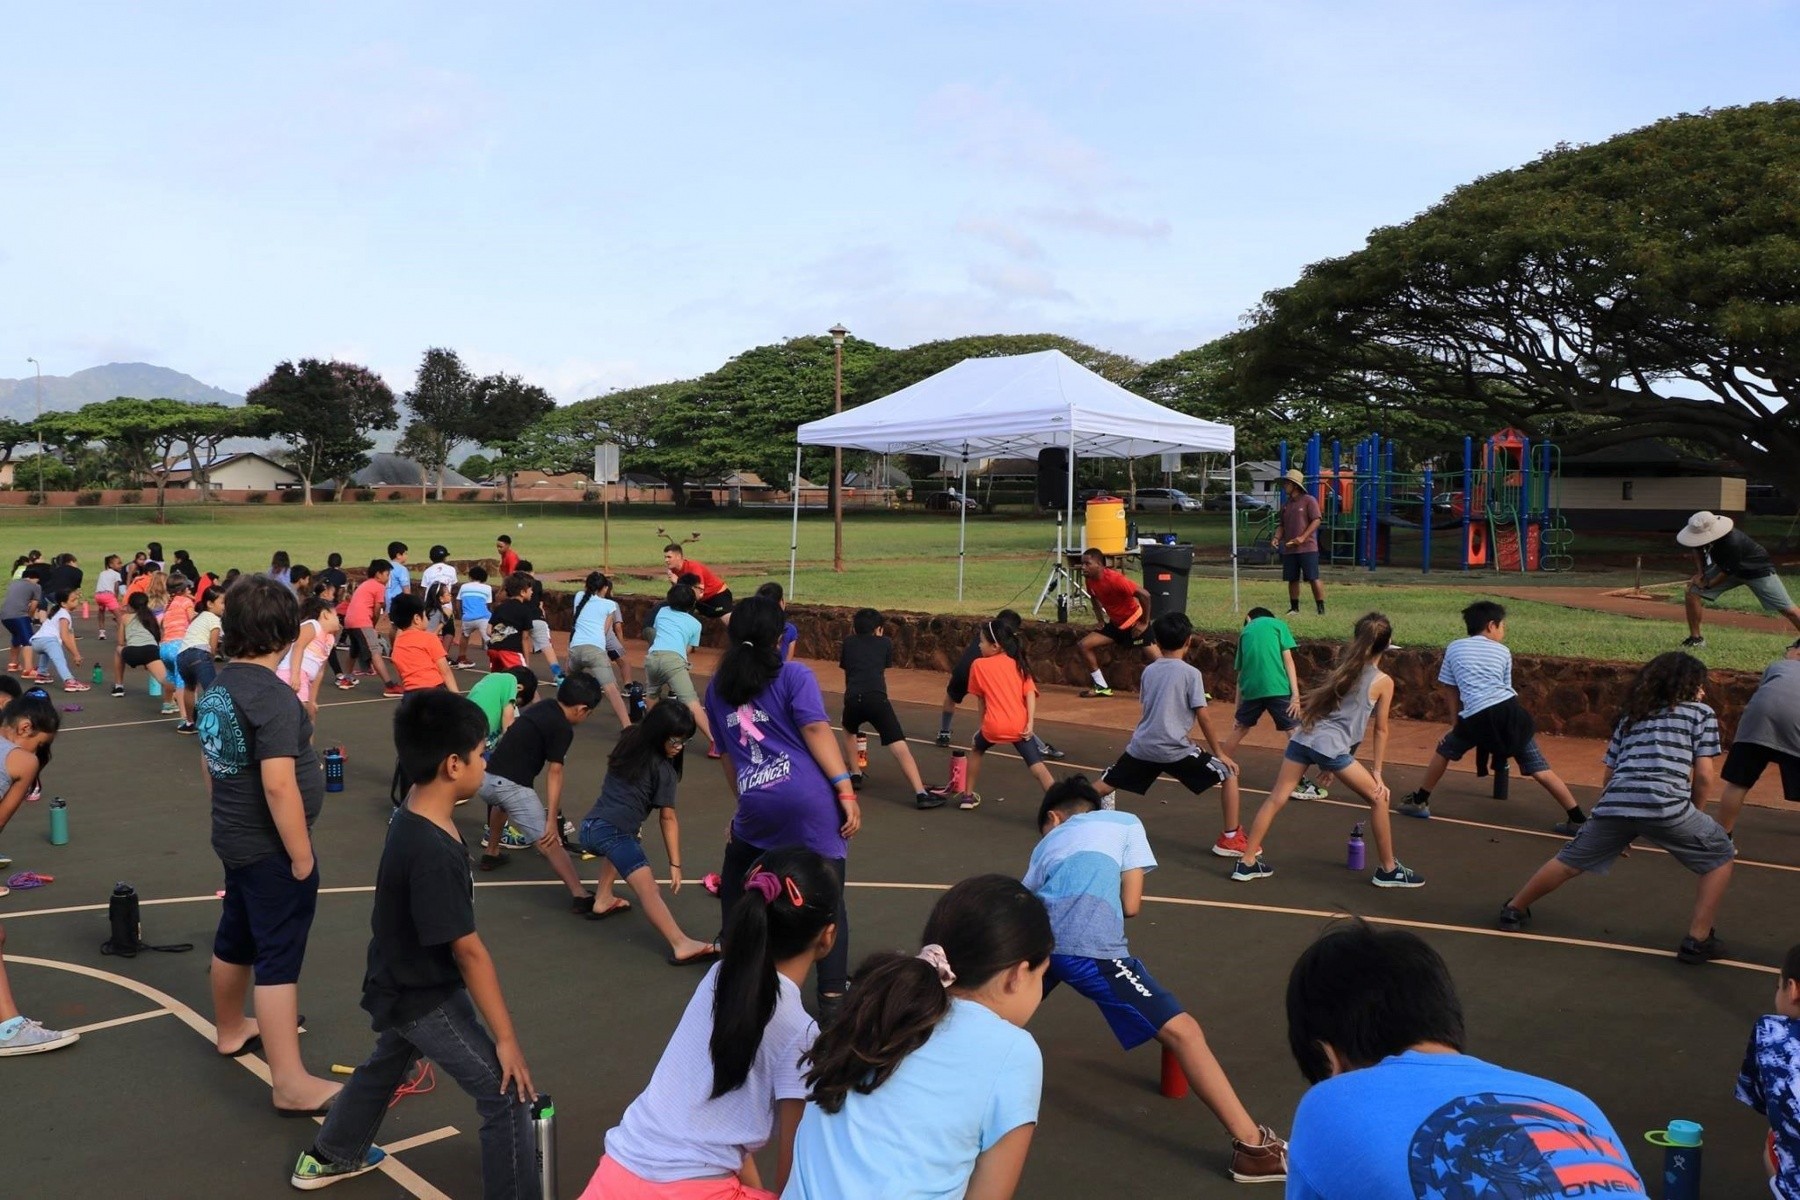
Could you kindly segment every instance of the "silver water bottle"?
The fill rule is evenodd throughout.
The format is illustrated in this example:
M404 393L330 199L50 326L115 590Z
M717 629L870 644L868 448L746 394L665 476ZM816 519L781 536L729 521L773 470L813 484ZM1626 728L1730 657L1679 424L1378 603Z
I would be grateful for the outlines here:
M558 1200L555 1123L555 1106L549 1094L539 1094L531 1107L531 1112L541 1196L542 1200Z

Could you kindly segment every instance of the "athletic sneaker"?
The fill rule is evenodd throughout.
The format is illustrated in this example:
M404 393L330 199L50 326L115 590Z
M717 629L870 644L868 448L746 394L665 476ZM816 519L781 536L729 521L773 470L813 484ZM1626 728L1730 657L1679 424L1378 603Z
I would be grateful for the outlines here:
M958 808L962 810L973 810L979 807L982 799L978 793L971 791L965 791L958 796L957 800Z
M508 822L503 832L500 843L502 849L513 850L529 849L533 843L522 831Z
M38 1022L21 1016L0 1024L0 1056L19 1056L52 1051L74 1044L80 1037L79 1033L48 1029Z
M919 810L927 810L942 807L946 801L944 796L940 794L934 794L929 791L919 791L915 797L915 807Z
M1428 798L1419 791L1415 791L1404 796L1397 810L1403 815L1423 819L1428 819L1432 816Z
M1702 964L1722 956L1724 950L1712 930L1704 940L1698 940L1690 936L1684 937L1678 949L1676 957L1682 963L1692 965Z
M178 734L191 735L197 734L197 724L192 721L186 721L178 723L175 727L175 730Z
M1111 698L1114 694L1112 689L1108 686L1095 686L1083 690L1078 694L1083 698Z
M1274 874L1274 869L1264 858L1248 864L1240 859L1234 867L1230 879L1235 882L1246 882L1269 878Z
M386 1157L386 1151L371 1146L363 1163L358 1166L339 1167L322 1160L315 1155L313 1146L298 1157L290 1179L291 1186L299 1190L317 1190L378 1168Z
M1510 932L1517 932L1530 922L1531 916L1529 908L1519 909L1508 903L1503 905L1496 925L1500 930Z
M1284 1181L1287 1176L1287 1143L1266 1126L1259 1126L1260 1144L1254 1145L1232 1139L1232 1155L1229 1172L1235 1182L1247 1184Z
M173 715L178 715L179 711L178 707L174 701L170 700L163 703L160 710L160 715L166 716Z
M62 687L64 691L69 693L84 692L90 689L92 685L72 679L63 682Z
M1371 881L1374 886L1386 888L1421 888L1425 883L1425 878L1396 860L1395 868L1391 871L1377 870Z
M1045 759L1052 761L1060 761L1066 758L1066 752L1038 737L1038 748Z
M338 675L335 682L338 689L343 690L353 690L358 684L358 680L350 675Z
M114 685L111 690L112 697L121 697L125 696L126 692L125 688L121 685Z
M1682 641L1681 646L1685 648L1701 648L1705 646L1706 642L1704 637L1696 635L1688 637Z
M396 698L404 696L405 690L403 686L397 683L390 683L383 688L383 698Z
M1329 791L1310 779L1302 779L1291 794L1291 799L1306 800L1323 800L1329 797Z
M940 748L949 748L951 745L951 734L947 731L940 731L936 736L935 745Z
M1552 832L1564 837L1573 837L1580 831L1581 824L1565 819L1552 826Z
M462 669L471 669L476 665L471 661L465 658L460 658L452 664L455 668Z
M1229 858L1241 858L1248 846L1247 837L1241 827L1220 836L1211 847L1211 852L1217 856Z

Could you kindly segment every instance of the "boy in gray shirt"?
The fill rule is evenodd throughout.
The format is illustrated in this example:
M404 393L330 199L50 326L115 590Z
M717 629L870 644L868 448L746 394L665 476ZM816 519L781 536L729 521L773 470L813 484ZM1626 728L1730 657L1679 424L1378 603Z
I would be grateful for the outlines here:
M1184 613L1166 613L1151 624L1154 660L1145 669L1140 681L1141 718L1122 756L1104 772L1095 787L1105 808L1115 808L1114 793L1119 790L1142 796L1159 776L1166 774L1196 795L1219 784L1224 831L1211 848L1215 856L1239 858L1248 843L1239 822L1240 797L1236 763L1222 752L1206 714L1206 694L1201 673L1182 658L1193 632L1191 622ZM1203 751L1189 736L1196 724L1208 749Z

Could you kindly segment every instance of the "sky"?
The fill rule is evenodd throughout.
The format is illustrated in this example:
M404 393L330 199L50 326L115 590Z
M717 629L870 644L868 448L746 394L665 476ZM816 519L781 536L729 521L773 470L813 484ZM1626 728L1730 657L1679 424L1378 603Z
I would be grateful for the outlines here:
M1402 223L1469 179L1527 162L1555 144L1593 142L1669 115L1792 95L1800 52L1800 3L1717 0L1713 3L1060 0L783 2L401 3L199 3L9 5L7 70L0 74L0 377L29 375L28 355L54 376L111 361L151 361L242 392L282 359L335 356L369 364L403 391L426 347L451 346L478 372L515 371L567 402L615 388L703 374L744 348L844 326L889 347L977 333L1059 332L1147 360L1196 346L1235 327L1264 291L1291 283L1306 263L1355 251L1372 228Z

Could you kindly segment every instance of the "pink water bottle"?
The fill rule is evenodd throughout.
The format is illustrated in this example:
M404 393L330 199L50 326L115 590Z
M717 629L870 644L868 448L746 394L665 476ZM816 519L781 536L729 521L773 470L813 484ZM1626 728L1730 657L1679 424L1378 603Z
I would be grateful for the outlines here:
M1364 826L1359 822L1354 825L1350 835L1347 847L1347 868L1354 871L1362 871L1365 867L1365 845L1362 835Z
M948 792L954 795L959 794L966 790L968 776L966 750L957 749L952 752L949 777Z

